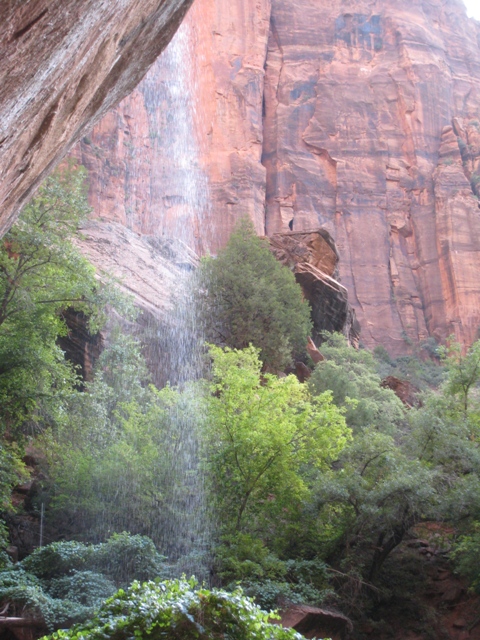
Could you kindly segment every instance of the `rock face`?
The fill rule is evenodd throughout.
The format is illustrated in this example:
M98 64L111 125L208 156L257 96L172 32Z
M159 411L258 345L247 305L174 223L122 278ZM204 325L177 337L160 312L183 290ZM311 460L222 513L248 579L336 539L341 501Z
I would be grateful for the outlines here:
M460 341L473 342L480 322L480 220L477 197L480 191L480 24L467 18L462 0L357 0L197 0L182 27L184 41L163 55L138 89L94 129L78 151L91 171L91 201L97 215L118 221L139 232L178 235L199 251L216 251L226 240L237 218L247 214L254 220L258 234L326 228L334 238L340 258L339 279L347 289L362 328L362 340L370 347L383 343L393 355L407 351L409 345L431 336L442 339L453 332ZM187 148L175 123L183 87L188 89L188 103L181 119L188 124ZM184 55L198 62L174 88L169 88ZM185 152L202 193L191 193L181 159ZM191 239L183 236L185 227L191 229Z
M90 171L90 200L96 216L118 221L136 232L149 234L158 233L180 237L201 252L215 252L225 244L237 220L246 215L251 217L259 234L265 235L265 169L261 162L263 133L262 112L265 61L271 5L270 0L245 0L234 2L223 0L196 0L177 36L136 90L94 128L75 152ZM196 186L190 181L193 173ZM187 237L185 227L191 228Z
M332 640L345 640L353 630L353 626L350 620L341 613L304 605L292 605L285 610L281 612L281 626L294 629L306 638L313 638L328 637Z
M135 304L141 311L151 313L163 321L172 307L172 293L179 288L181 279L198 265L198 257L182 243L175 240L152 236L142 236L131 231L117 223L108 223L91 220L81 229L82 238L76 241L84 254L99 271L117 279L124 292L133 296Z
M480 104L480 55L477 25L466 17L462 0L407 0L400 5L396 0L334 0L328 4L302 0L274 0L266 65L263 161L267 169L266 224L268 234L283 230L291 219L295 230L323 224L334 236L340 256L340 280L349 290L361 325L363 341L370 346L380 343L397 353L405 349L405 340L417 342L432 334L441 340L453 332L461 341L472 342L480 322L480 282L472 275L480 268L480 215L451 127L455 119L469 153L468 134L477 142L476 127L466 125L477 116ZM476 166L476 158L465 158L465 162Z
M124 293L131 296L139 313L134 321L127 321L112 314L104 336L91 337L81 326L75 326L75 317L66 317L67 324L71 331L68 341L61 344L70 359L81 365L85 380L91 377L92 367L114 325L120 323L128 334L136 336L144 347L144 354L154 383L161 387L169 381L175 383L182 370L181 363L186 365L194 350L188 342L189 335L186 329L188 312L175 306L175 297L178 291L189 294L188 278L198 265L198 256L179 240L157 236L140 235L117 223L91 220L82 229L82 238L76 241L82 251L100 273L116 279Z
M88 325L88 319L83 312L77 312L70 308L61 313L69 332L64 336L60 336L57 341L69 361L75 365L82 380L87 381L93 380L93 369L95 362L101 353L104 346L103 336L98 333L93 335L89 332Z
M313 336L319 343L322 331L337 332L343 333L351 345L358 346L360 334L360 328L356 320L355 313L349 303L347 290L336 279L338 275L338 254L333 240L328 232L324 229L313 231L275 233L270 239L270 247L277 260L292 270L295 276L312 308L312 318L314 327Z
M8 229L20 207L24 204L40 181L92 124L123 98L135 87L170 40L193 0L41 0L6 0L0 4L0 236Z

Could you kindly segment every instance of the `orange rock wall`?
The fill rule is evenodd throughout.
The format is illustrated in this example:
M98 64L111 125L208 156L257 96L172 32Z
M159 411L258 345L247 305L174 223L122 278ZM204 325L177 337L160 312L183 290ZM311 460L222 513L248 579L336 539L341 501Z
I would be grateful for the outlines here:
M446 165L440 154L446 140L441 134L454 118L471 119L480 114L480 54L476 24L466 18L462 0L381 0L332 0L325 4L309 0L274 0L266 72L266 102L264 163L267 169L267 206L266 223L268 234L284 228L292 217L294 230L321 224L330 230L338 245L341 281L348 288L361 325L363 341L371 346L381 343L398 353L405 349L405 340L416 342L432 335L442 339L453 332L460 340L473 341L480 322L480 247L479 240L480 222L478 203L466 178L454 136L455 154Z
M250 215L260 235L265 231L265 169L261 162L262 150L262 107L264 80L264 66L269 32L270 0L244 0L237 2L196 0L174 41L184 41L178 60L171 47L158 60L145 79L133 93L95 127L91 134L83 140L76 152L90 171L90 200L96 216L121 222L141 234L161 233L179 235L201 252L216 251L225 244L238 217ZM206 197L196 193L185 203L185 181L179 178L178 166L183 160L175 157L175 150L180 157L184 151L188 156L189 170L197 173L197 182L204 183ZM171 122L179 116L185 119L184 106L188 107L189 142L186 149L177 149L183 142L172 137ZM183 76L184 88L189 94L186 104L179 104L171 89L172 80L178 73ZM193 231L193 239L186 231L186 226Z
M397 355L431 335L443 339L453 332L461 341L474 341L480 321L480 213L475 195L480 193L480 25L467 18L462 0L309 0L196 0L182 28L184 61L175 67L166 51L137 90L98 125L79 150L91 173L91 200L96 215L116 220L139 232L179 235L199 251L215 251L225 243L236 219L248 213L260 234L286 231L291 220L295 232L325 226L335 238L340 258L340 275L362 327L362 341L371 347L381 343ZM189 143L182 150L172 130L180 110L168 87L176 68L184 71ZM196 176L201 192L190 194L186 178L178 179L182 153L189 155L189 171Z
M43 179L96 120L103 116L135 87L171 39L191 4L191 0L54 0L0 0L0 237L9 229L23 206Z

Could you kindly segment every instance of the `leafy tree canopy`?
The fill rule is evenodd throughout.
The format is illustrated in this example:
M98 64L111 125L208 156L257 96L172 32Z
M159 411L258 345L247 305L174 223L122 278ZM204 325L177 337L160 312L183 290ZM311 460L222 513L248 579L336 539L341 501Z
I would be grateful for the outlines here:
M314 476L338 455L350 438L350 432L341 413L333 403L329 391L313 399L305 385L300 384L295 376L280 378L271 374L261 374L262 367L259 350L251 346L242 350L211 347L213 362L213 378L208 408L207 441L207 464L219 502L220 518L228 530L242 531L261 526L259 519L270 512L270 517L293 515L296 506L309 495L309 475Z
M345 415L348 425L356 430L373 427L392 434L405 418L405 410L401 402L392 390L381 387L381 379L377 372L377 366L372 353L364 349L355 350L349 347L343 335L324 333L325 341L321 347L325 360L317 364L309 384L313 395L322 393L328 390L332 392L333 400L337 406L345 408Z
M61 313L68 308L84 312L89 319L91 332L97 330L103 322L106 304L110 303L123 314L132 315L131 303L115 289L111 282L100 283L94 269L75 247L71 240L88 212L85 184L85 170L81 167L65 166L46 180L31 203L25 207L19 220L0 242L0 507L4 512L11 508L10 498L11 488L25 477L25 467L21 461L24 446L27 439L53 425L58 425L65 421L78 378L73 366L67 362L57 340L68 332ZM0 538L5 537L1 528Z
M101 324L106 302L112 302L123 311L127 311L127 305L111 286L101 286L95 275L95 270L70 241L88 212L85 188L85 170L81 167L66 167L47 179L33 200L25 207L19 220L0 242L0 406L0 427L2 431L15 429L28 425L32 427L50 423L59 417L65 396L75 383L76 375L57 344L57 338L67 332L60 312L69 307L85 312L94 331Z
M48 479L44 485L51 499L47 509L49 522L65 535L80 535L94 541L102 540L110 532L128 529L134 533L149 535L169 557L183 554L186 540L191 540L196 526L188 521L193 516L195 500L203 498L198 490L196 427L202 416L196 394L189 385L181 391L168 386L160 390L147 383L149 379L139 344L130 337L114 332L108 345L97 362L94 380L86 385L84 393L78 392L71 395L63 422L37 440L38 445L45 451L48 462Z

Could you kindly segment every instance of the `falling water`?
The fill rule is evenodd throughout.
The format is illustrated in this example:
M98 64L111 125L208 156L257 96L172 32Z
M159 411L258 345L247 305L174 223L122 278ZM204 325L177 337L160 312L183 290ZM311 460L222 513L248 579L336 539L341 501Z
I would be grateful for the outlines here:
M161 83L152 76L143 83L142 88L148 112L151 144L155 145L155 163L152 169L152 180L154 191L158 172L158 192L151 196L152 206L162 208L155 212L155 218L161 222L155 232L158 242L170 251L170 255L183 274L174 293L175 305L166 327L156 328L157 336L146 349L152 351L146 356L150 362L156 360L162 371L158 372L182 390L182 402L172 409L171 420L174 425L176 442L172 464L172 498L161 534L153 537L163 540L162 546L170 557L180 558L181 570L205 575L205 553L210 539L203 477L199 467L199 425L205 419L202 398L199 387L191 384L202 375L202 336L196 320L191 249L199 249L199 229L203 228L208 208L208 187L206 178L200 167L200 145L195 125L197 121L195 70L192 63L196 58L191 50L190 25L185 21L157 63L167 80Z

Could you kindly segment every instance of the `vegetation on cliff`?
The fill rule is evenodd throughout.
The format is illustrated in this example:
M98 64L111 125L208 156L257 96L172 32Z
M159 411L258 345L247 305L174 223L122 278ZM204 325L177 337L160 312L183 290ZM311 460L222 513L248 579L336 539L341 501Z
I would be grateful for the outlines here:
M251 342L260 349L260 357L265 367L274 372L281 371L292 362L292 355L304 354L307 340L312 328L309 305L305 300L292 272L277 261L269 250L267 241L257 236L250 219L242 218L233 232L227 245L215 258L206 258L202 263L199 275L199 309L207 340L219 345L239 349L247 348Z
M67 406L79 381L77 372L58 345L58 338L67 334L67 329L62 313L66 308L81 311L87 316L91 331L97 331L105 319L105 304L111 304L123 313L132 313L129 301L108 282L103 284L97 279L94 269L75 247L71 240L79 225L88 213L85 185L85 170L81 167L66 166L46 181L30 204L25 208L20 220L0 242L0 458L0 497L3 512L11 509L11 489L27 477L22 458L25 445L35 436L62 423L68 412Z

